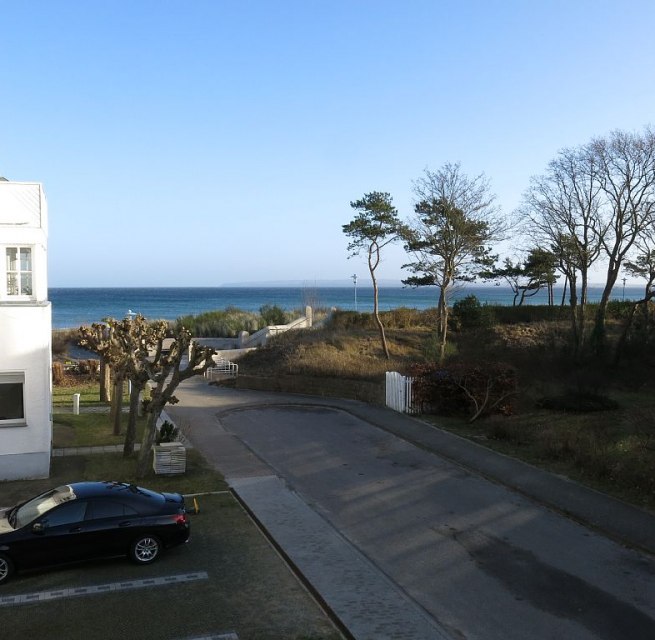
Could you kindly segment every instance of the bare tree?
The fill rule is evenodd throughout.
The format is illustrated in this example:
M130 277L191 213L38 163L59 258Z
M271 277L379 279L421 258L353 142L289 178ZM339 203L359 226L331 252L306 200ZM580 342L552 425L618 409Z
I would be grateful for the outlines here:
M559 269L565 276L570 289L571 328L573 337L574 353L578 354L585 340L585 316L590 270L600 256L602 239L606 227L601 217L602 192L595 155L584 149L565 149L559 152L558 157L549 163L546 173L541 176L533 177L520 211L527 234L537 243L548 248L556 257Z
M602 245L607 261L606 279L596 315L593 335L594 345L598 354L605 350L605 321L607 305L623 264L639 237L655 223L655 133L648 128L641 134L616 131L607 137L593 140L587 147L588 153L593 157L598 170L598 178L605 201L606 231L601 237Z
M359 255L363 250L366 254L369 272L372 282L374 294L374 316L380 336L381 346L386 358L390 358L389 351L383 325L379 315L379 293L376 272L381 260L381 250L389 244L399 239L399 231L402 226L396 209L392 203L392 199L390 193L372 192L364 195L362 199L349 203L357 213L354 219L342 227L344 232L351 240L347 247L351 257Z
M491 266L490 243L501 239L504 225L494 204L495 196L491 194L488 181L483 174L470 178L461 172L460 165L447 163L436 172L427 171L414 183L414 192L417 198L414 219L403 230L406 251L414 255L414 261L405 265L414 275L402 281L410 286L435 286L439 288L437 334L439 342L440 361L444 360L447 341L448 323L448 293L456 283L475 280L477 269Z

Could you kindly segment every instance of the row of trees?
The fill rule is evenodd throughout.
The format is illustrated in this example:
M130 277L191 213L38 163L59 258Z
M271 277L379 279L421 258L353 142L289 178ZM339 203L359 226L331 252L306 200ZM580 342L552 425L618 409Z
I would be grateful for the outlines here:
M644 298L636 304L646 304L654 295L655 274L655 133L649 127L639 134L617 131L581 146L560 151L543 174L532 178L520 208L509 217L502 217L484 173L472 178L462 173L460 164L446 164L436 172L427 170L414 184L414 216L408 221L401 220L388 192L371 192L351 204L357 215L341 229L349 238L349 255L367 254L369 270L374 289L374 312L385 356L390 356L379 315L376 273L382 249L391 242L401 241L412 260L403 266L412 274L402 282L411 286L435 286L438 291L438 335L441 361L445 357L448 329L448 294L456 284L481 278L487 280L502 279L513 288L515 304L522 304L524 300L546 287L550 304L554 304L553 287L558 278L564 277L564 292L568 292L573 352L577 358L588 344L600 355L606 352L606 318L608 302L621 271L646 280ZM605 266L605 280L590 336L587 335L587 296L591 269ZM526 239L522 258L506 258L500 265L492 247L506 238L508 230Z
M129 415L124 444L124 457L133 455L136 436L136 423L139 407L139 399L148 383L150 387L150 398L146 408L147 419L137 463L137 477L144 477L148 471L152 449L157 433L157 422L165 405L177 403L174 392L182 381L196 375L202 375L213 363L211 356L216 353L212 348L200 346L191 339L191 333L181 325L172 329L172 343L168 349L164 350L164 340L171 335L171 330L165 321L149 322L140 314L135 317L122 320L107 319L104 323L95 323L89 327L80 327L80 344L99 354L101 358L101 369L110 368L115 390L111 398L111 417L114 432L117 436L121 431L122 401L123 382L128 379L131 383Z

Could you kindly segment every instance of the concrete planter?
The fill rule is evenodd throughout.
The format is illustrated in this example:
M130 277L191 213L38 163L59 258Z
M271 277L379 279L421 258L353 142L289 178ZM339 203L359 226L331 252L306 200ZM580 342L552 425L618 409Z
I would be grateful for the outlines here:
M186 450L182 443L178 442L171 442L169 443L163 443L153 446L153 469L156 475L175 475L185 473L186 469Z

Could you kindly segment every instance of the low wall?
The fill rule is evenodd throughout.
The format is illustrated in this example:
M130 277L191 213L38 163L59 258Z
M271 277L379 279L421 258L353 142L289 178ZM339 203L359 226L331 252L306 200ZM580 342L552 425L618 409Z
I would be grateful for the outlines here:
M211 347L218 351L236 349L238 346L238 338L202 338L194 337L193 341L204 347Z
M293 393L326 397L334 397L358 400L372 404L385 406L385 389L384 382L373 382L336 378L313 378L305 376L282 376L270 377L239 374L236 380L236 388L254 390Z

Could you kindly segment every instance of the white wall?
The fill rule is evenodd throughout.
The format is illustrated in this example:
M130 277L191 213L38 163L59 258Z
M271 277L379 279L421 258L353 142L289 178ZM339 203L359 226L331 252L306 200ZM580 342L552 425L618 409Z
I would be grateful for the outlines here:
M47 206L42 186L36 183L16 183L0 181L0 277L0 355L0 372L23 373L24 381L25 426L0 426L0 480L45 477L49 476L52 433L51 408L51 306L47 299ZM5 295L5 246L28 245L33 247L33 295L28 299L22 297L18 299Z

